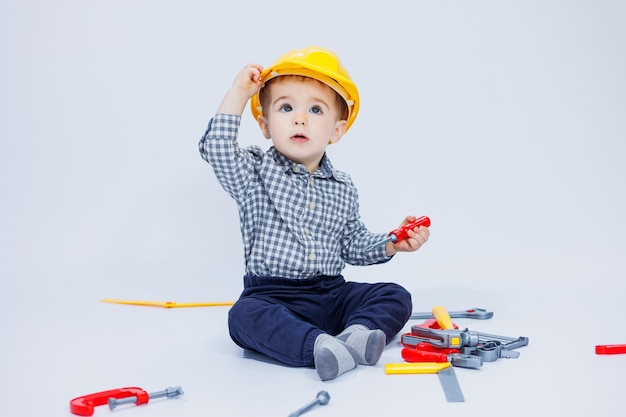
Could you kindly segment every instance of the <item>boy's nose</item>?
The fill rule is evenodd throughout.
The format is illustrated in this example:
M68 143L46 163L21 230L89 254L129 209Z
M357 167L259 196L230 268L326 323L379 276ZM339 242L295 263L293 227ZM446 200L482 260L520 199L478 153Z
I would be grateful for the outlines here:
M294 124L297 125L304 125L306 122L306 118L304 115L300 114L295 114L293 120Z

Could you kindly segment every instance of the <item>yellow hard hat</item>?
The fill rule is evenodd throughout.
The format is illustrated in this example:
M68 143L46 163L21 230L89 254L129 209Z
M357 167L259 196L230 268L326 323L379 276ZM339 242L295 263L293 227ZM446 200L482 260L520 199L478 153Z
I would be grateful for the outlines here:
M346 132L350 127L358 114L359 106L359 100L358 89L336 55L327 49L315 46L292 51L282 56L261 73L261 81L266 82L275 77L285 75L300 75L315 79L327 85L335 91L346 101L348 110ZM255 120L263 114L259 98L260 89L251 99L251 110Z

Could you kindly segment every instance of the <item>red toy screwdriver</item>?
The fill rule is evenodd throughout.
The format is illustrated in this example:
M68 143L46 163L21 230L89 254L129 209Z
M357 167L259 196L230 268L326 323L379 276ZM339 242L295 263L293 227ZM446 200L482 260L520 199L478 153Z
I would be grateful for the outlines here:
M403 240L408 237L408 231L420 226L429 227L431 223L429 217L425 216L422 216L417 218L413 221L406 224L390 232L387 238L366 247L364 251L369 251L377 247L384 245L389 242L395 243Z

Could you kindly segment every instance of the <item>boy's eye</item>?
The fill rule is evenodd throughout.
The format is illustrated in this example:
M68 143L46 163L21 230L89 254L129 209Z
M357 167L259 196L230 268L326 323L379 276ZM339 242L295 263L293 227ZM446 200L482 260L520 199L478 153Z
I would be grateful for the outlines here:
M279 110L282 112L288 112L292 111L292 109L291 105L287 104L285 104L281 106Z
M313 106L310 110L311 113L316 114L322 114L322 110L320 106Z

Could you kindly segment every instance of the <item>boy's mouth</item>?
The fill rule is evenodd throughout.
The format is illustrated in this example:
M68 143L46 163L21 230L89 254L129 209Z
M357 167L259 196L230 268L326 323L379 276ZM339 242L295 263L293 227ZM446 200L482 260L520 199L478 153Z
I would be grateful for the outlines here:
M307 137L304 135L296 134L291 137L291 140L295 142L303 142L308 141L308 137Z

